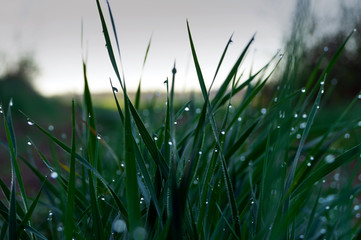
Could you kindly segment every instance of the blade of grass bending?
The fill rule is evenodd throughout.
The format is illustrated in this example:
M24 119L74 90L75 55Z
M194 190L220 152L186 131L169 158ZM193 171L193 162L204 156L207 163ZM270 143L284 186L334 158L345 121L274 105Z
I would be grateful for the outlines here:
M116 106L120 117L123 124L124 124L124 115L122 111L118 100L116 96L116 92L118 92L118 89L115 88L112 83L111 79L110 78L110 83L112 88L113 96L116 102Z
M253 35L253 36L246 46L234 65L226 78L217 92L212 102L212 106L218 105L217 104L218 102L223 96L227 90L228 87L230 83L234 77L249 48L253 41L254 41L255 35Z
M98 11L102 26L103 32L104 37L106 42L106 46L110 60L116 75L122 88L123 90L124 88L123 83L122 83L119 71L115 58L112 46L110 39L109 34L107 27L102 10L100 5L99 0L96 0ZM120 55L120 53L119 46L118 44L118 50ZM113 29L116 34L115 28L115 26ZM110 11L111 17L112 19L112 15Z
M8 126L9 135L10 139L8 137L8 142L11 138L11 145L13 149L11 151L10 149L12 163L15 170L15 174L17 182L19 186L21 196L23 201L22 200L23 206L25 211L27 211L29 206L28 205L27 198L24 185L17 160L17 153L16 140L14 131L13 126L11 112L12 103L12 99L11 98L9 105L7 113L6 119Z
M151 36L149 41L147 47L145 55L143 62L141 73L141 74L137 91L136 93L135 104L134 104L136 109L138 110L139 108L141 93L141 86L142 78L144 70L144 68L148 55L152 39L152 36Z
M107 182L102 176L88 161L78 154L76 153L75 157L80 163L94 174L104 185L111 194L113 198L116 202L120 212L125 216L123 217L128 217L125 209L122 203L118 197ZM52 141L56 144L67 153L71 154L71 148L56 138L51 134L41 127L35 122L28 117L24 113L20 111L23 115L29 119L33 124L34 122L34 126L44 134Z
M225 180L227 193L233 217L235 224L235 229L237 236L240 236L240 225L238 215L238 211L232 185L229 176L226 164L221 146L217 135L217 131L215 121L212 114L212 109L209 100L203 77L198 60L193 42L190 30L188 20L187 25L188 34L192 52L194 62L196 69L197 74L202 93L203 96L208 109L208 118L210 122L212 130L221 158L222 168Z
M73 236L74 226L74 212L75 190L75 153L76 149L75 140L76 142L75 135L75 118L74 99L72 102L72 144L70 160L70 169L67 195L68 193L67 203L67 207L65 215L66 217L65 226L64 231L65 229L65 236L67 240L71 240Z
M26 214L22 220L20 225L19 228L18 234L20 239L23 232L24 231L26 226L30 220L31 217L39 200L41 193L44 187L46 182L47 182L47 179L45 179L37 195L30 206Z
M165 160L159 151L156 145L141 119L138 113L132 103L129 100L129 108L132 114L132 116L137 127L142 138L144 143L152 157L155 162L160 169L163 177L167 177L169 173L169 168Z
M125 146L124 156L125 160L126 186L126 192L127 208L129 224L130 233L133 234L134 229L140 224L140 208L138 187L137 176L136 161L135 157L133 141L128 141L133 138L132 131L131 114L129 108L129 100L127 96L125 83L124 85L123 91L124 95L124 140Z
M15 190L16 180L15 166L16 160L16 152L14 146L14 140L10 132L8 122L5 118L5 114L3 114L3 118L5 127L5 131L8 143L10 153L11 161L11 180L10 195L9 206L8 219L9 235L9 239L17 239L17 227L16 223L17 223L16 202L16 188ZM10 110L10 105L9 107L9 112Z
M225 56L229 46L233 41L232 42L233 32L229 39L223 52L219 62L215 73L211 84L208 91L210 92L215 80L221 65Z
M292 186L290 190L292 191L292 196L296 196L297 194L301 193L311 186L316 182L322 179L334 170L347 163L353 160L359 156L361 149L361 144L359 144L344 153L335 158L334 162L330 163L326 163L319 165L319 167L314 170L306 179L298 184L296 183Z
M320 102L324 87L323 83L322 85L320 85L320 86L318 94L314 104L311 110L311 112L308 119L306 123L306 126L302 134L302 136L296 153L292 163L290 172L287 178L285 186L285 192L289 191L289 189L291 186L294 179L295 174L298 161L303 147L308 134L310 130L318 108Z

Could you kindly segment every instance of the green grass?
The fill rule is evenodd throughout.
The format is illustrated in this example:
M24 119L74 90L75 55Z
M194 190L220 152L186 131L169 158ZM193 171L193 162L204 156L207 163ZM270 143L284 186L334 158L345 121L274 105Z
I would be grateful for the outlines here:
M73 100L69 122L71 137L70 144L39 125L31 112L23 114L33 132L40 132L49 139L51 157L35 146L38 140L29 138L30 148L34 150L27 155L19 155L17 151L17 141L12 122L11 112L12 106L2 106L2 120L7 141L1 144L9 153L11 164L11 186L7 186L4 179L0 176L0 185L4 197L0 199L0 239L233 239L357 239L361 237L361 215L359 201L361 187L359 173L361 152L360 125L361 114L349 114L355 109L360 109L361 95L356 96L337 118L330 120L329 108L322 105L325 96L330 97L324 83L351 35L345 41L321 74L311 74L304 89L295 89L292 75L295 58L285 56L280 59L277 54L264 68L246 78L238 72L253 41L253 36L217 90L211 89L229 49L230 38L220 58L211 86L207 89L188 21L187 26L190 46L201 91L202 102L175 98L176 64L172 70L172 78L166 80L166 104L161 106L153 101L144 101L141 92L141 82L133 100L128 93L122 70L120 51L113 18L109 4L108 9L111 25L107 24L99 0L97 5L110 61L121 86L121 92L114 88L111 81L109 89L113 95L117 118L111 129L102 131L100 118L93 106L93 101L88 84L86 66L84 61L84 91L82 103ZM266 106L257 104L274 71L283 60L286 68ZM26 192L27 183L23 182L19 162L25 163L41 184L37 194L33 197ZM113 34L118 49L114 52L109 29ZM144 66L150 46L150 39L144 59ZM40 159L42 167L35 163L34 159ZM328 121L327 128L321 127L324 121ZM39 169L47 167L46 173Z

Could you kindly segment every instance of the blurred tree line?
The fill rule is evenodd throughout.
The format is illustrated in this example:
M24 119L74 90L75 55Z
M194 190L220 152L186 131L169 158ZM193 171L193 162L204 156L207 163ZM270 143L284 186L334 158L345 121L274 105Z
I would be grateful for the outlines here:
M316 2L308 0L297 0L291 29L286 37L285 62L283 66L282 73L276 78L283 78L294 79L293 83L299 88L304 87L309 77L319 61L322 55L324 55L318 74L320 75L349 34L355 29L356 31L350 39L326 80L326 89L333 89L332 98L328 99L328 103L337 104L341 104L346 101L347 102L360 92L361 86L361 1L348 2L340 1L332 6L338 9L338 17L327 15L320 17L320 13L326 11L318 8Z

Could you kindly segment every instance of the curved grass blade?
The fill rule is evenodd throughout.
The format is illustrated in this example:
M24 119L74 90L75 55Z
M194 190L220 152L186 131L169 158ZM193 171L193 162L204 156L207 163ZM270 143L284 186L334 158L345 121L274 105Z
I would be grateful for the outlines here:
M141 74L137 91L136 93L135 104L134 104L136 109L138 110L139 109L141 93L141 88L142 76L144 71L144 67L147 59L150 47L152 39L152 37L150 37L150 39L148 43L145 55L143 62L141 73Z
M88 161L78 154L76 152L75 156L76 160L78 160L82 165L93 173L104 185L111 194L117 205L120 211L126 219L127 213L121 201L107 182L102 176ZM56 144L67 153L71 154L71 148L56 138L51 134L41 127L35 122L28 117L23 113L22 114L35 124L33 125L44 134L52 141Z
M32 216L36 206L38 202L42 191L44 187L46 182L47 182L47 180L46 178L42 185L37 195L33 201L26 214L22 220L20 225L19 228L18 235L19 233L19 238L21 238L21 236L26 227L26 226L30 220L31 216Z
M234 223L235 221L235 229L237 236L240 236L240 225L238 215L238 211L236 203L232 185L229 176L221 145L217 135L217 131L215 121L212 114L212 109L209 100L207 91L205 87L204 79L202 74L198 60L193 42L190 30L188 20L187 25L188 34L192 52L194 62L196 69L197 74L203 97L206 105L208 109L208 119L210 122L212 130L216 143L218 149L220 153L221 159L222 168L225 180L227 193L232 212ZM232 69L232 71L236 71L236 69ZM233 78L233 74L231 78L229 81ZM226 86L224 90L226 92ZM225 86L225 84L222 85Z

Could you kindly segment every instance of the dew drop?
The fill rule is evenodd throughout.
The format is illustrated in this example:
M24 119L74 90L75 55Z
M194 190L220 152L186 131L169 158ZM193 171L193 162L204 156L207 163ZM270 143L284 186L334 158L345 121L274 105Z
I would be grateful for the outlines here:
M48 128L49 131L53 131L54 130L54 126L53 125L49 125Z
M185 107L184 111L185 110L187 112L191 109L189 107Z
M350 138L350 134L349 133L345 133L344 137L345 139L349 139Z
M335 158L335 156L331 154L328 154L325 158L326 163L330 164L334 162Z
M310 160L313 161L314 159L314 157L312 156L310 156Z
M175 120L174 125L177 125L177 121L176 122Z
M360 218L361 216L360 212L359 214L358 212L356 215L356 218Z
M100 134L98 134L97 137L98 141L99 140L102 138Z
M324 83L326 82L322 81L321 80L320 85L324 85Z
M330 206L326 206L325 209L328 210L330 209Z
M112 89L114 93L118 93L118 89L115 87L112 88Z
M323 52L328 52L328 47L326 45L323 50L325 51Z
M326 180L322 180L322 183L326 183Z
M13 105L13 99L11 99L9 103L9 106L12 107Z
M208 201L206 201L205 204L208 205Z
M304 239L304 235L300 235L299 237L300 239Z
M54 179L56 179L58 177L58 173L56 172L51 172L50 177Z
M281 53L280 55L279 53L279 58L282 59L284 55Z
M260 111L262 115L265 115L267 113L267 109L266 108L262 108Z
M307 118L307 114L305 112L302 116L302 118L305 118L303 119Z
M311 163L309 161L307 164L308 167L311 167Z
M359 94L358 97L358 99L361 99L361 94Z
M278 100L278 98L276 96L274 99L274 102L277 102Z
M242 121L242 118L240 117L239 116L237 120L239 121L237 122L240 122Z
M100 200L105 201L105 196L103 195L101 195L99 196Z
M306 122L302 122L300 125L300 129L304 129L305 128L307 123Z
M201 109L200 108L196 108L196 112L195 110L196 114L200 114L201 113Z
M169 140L168 145L172 146L173 144L171 140L170 142Z
M361 127L361 121L359 121L358 124L359 127Z
M297 134L296 137L298 139L302 138L301 137L301 134Z
M202 155L202 151L199 151L198 154L201 155Z
M28 142L27 140L27 145L31 146L32 144L30 140Z
M225 131L223 129L221 132L222 135L225 135Z
M355 28L354 27L353 32L356 32L358 30Z
M0 114L4 113L3 112L2 105L0 105Z
M155 136L152 138L156 141L159 139L157 138L159 137Z
M298 114L296 112L294 115L294 118L298 118Z
M60 222L57 227L57 231L60 232L62 232L64 229L62 224Z
M320 231L320 234L325 234L326 233L326 229L322 228Z
M112 225L112 230L117 233L127 232L125 231L127 231L127 227L125 221L120 219L118 219L114 221Z
M27 122L27 123L29 126L33 126L34 125L34 121L33 123L28 117Z
M303 93L307 92L306 91L306 88L302 88L301 91Z
M322 88L321 93L322 94L324 94L324 90Z
M214 149L214 152L218 152L218 149Z
M228 107L230 110L232 108L232 104L230 103Z

